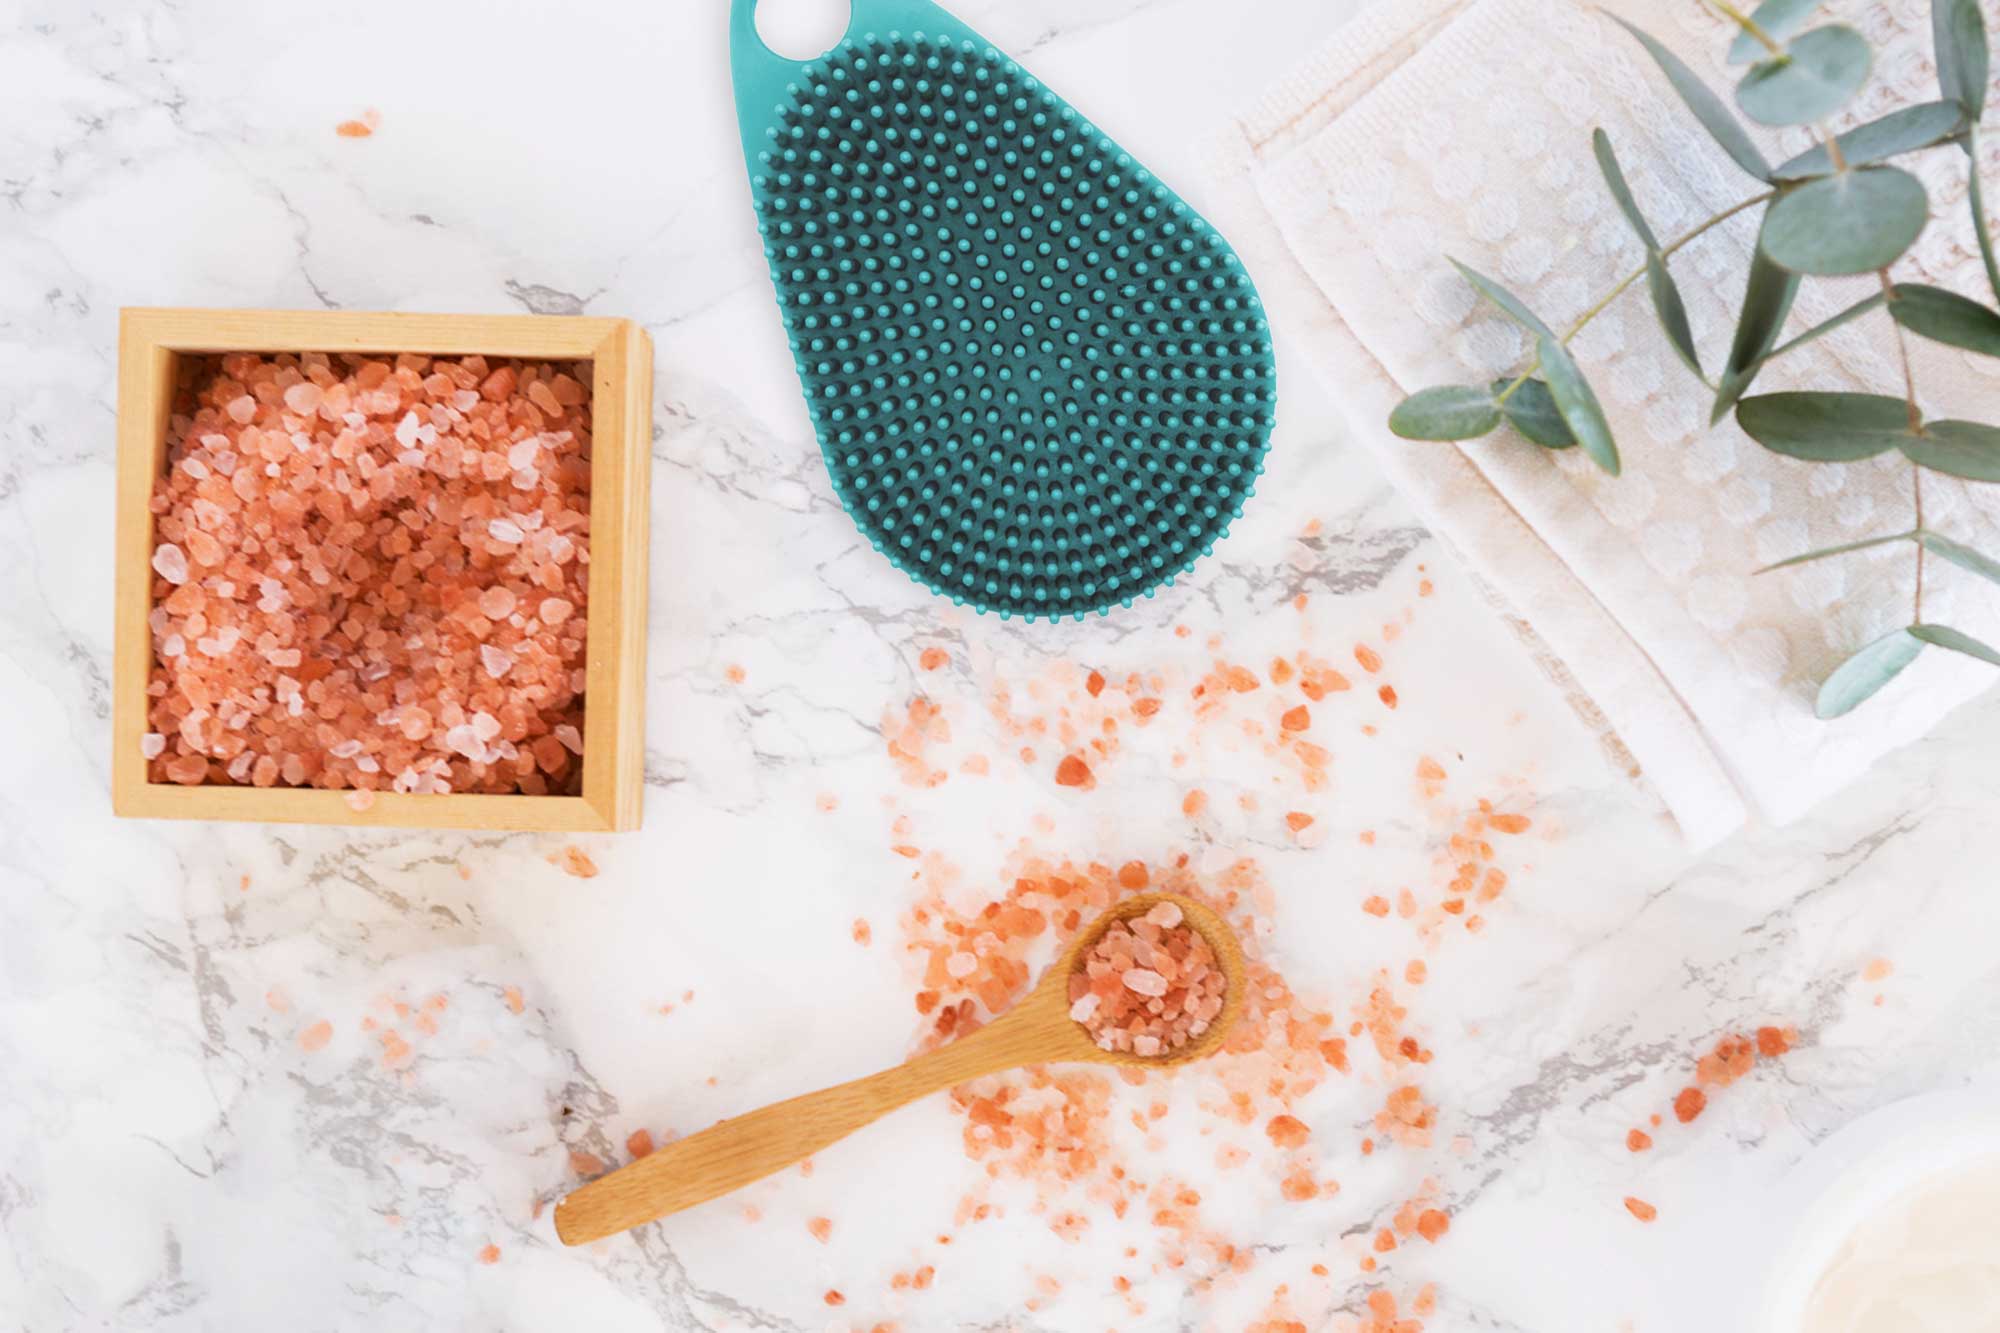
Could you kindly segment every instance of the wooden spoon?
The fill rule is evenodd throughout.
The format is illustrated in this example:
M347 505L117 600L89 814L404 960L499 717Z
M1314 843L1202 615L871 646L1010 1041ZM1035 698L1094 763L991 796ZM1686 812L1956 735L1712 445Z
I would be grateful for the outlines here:
M569 1194L555 1207L554 1228L565 1245L582 1245L719 1197L806 1158L907 1103L975 1078L1025 1065L1066 1062L1158 1067L1181 1065L1214 1053L1243 1008L1245 958L1231 928L1208 906L1178 893L1147 893L1120 901L1082 931L1025 997L1006 1014L968 1036L880 1073L767 1106L674 1142ZM1102 1050L1069 1014L1068 979L1082 957L1115 922L1139 917L1164 900L1178 905L1185 921L1206 940L1225 976L1224 1008L1205 1032L1181 1048L1152 1057Z

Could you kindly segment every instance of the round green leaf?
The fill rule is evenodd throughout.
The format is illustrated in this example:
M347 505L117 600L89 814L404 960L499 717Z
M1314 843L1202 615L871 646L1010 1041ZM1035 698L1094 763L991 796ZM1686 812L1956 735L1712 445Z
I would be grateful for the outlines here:
M1551 335L1538 339L1538 352L1551 395L1563 419L1587 454L1610 475L1617 476L1621 469L1617 448L1601 406L1591 387L1565 346Z
M1855 29L1837 23L1806 32L1789 43L1784 54L1758 62L1739 82L1736 92L1738 106L1753 120L1772 127L1816 123L1842 108L1866 80L1873 54L1867 40Z
M1942 420L1927 422L1922 435L1907 438L1899 445L1906 456L1923 467L1967 480L2000 483L2000 428L1968 421Z
M1847 166L1857 167L1937 145L1959 134L1967 124L1962 108L1953 101L1936 101L1903 108L1838 135L1836 139ZM1826 145L1822 143L1784 162L1772 174L1779 181L1801 180L1829 174L1835 169Z
M1393 410L1388 423L1393 433L1405 439L1431 441L1454 441L1474 438L1488 434L1500 425L1501 413L1490 390L1475 386L1444 386L1426 389L1407 398Z
M1892 317L1905 328L1934 341L1992 356L2000 356L2000 314L1977 302L1943 289L1917 284L1898 284L1893 288L1894 298L1889 307Z
M1820 0L1765 0L1750 15L1750 20L1772 40L1782 43L1800 30L1818 7ZM1729 49L1727 58L1729 65L1741 64L1760 59L1769 53L1765 45L1746 28L1738 33Z
M1546 448L1563 449L1577 446L1577 439L1564 420L1546 383L1540 379L1528 378L1500 406L1508 421L1527 439ZM1513 381L1501 380L1492 386L1495 397L1504 392Z
M1765 448L1801 460L1848 462L1872 457L1910 442L1907 404L1901 399L1880 395L1833 392L1782 392L1746 398L1735 409L1739 425Z
M1815 712L1820 719L1829 720L1845 715L1878 692L1917 658L1926 644L1905 627L1876 640L1846 659L1823 684L1818 694Z
M1928 200L1922 185L1914 176L1897 168L1876 165L1824 177L1787 191L1772 204L1759 242L1763 250L1775 263L1795 272L1826 276L1850 275L1881 270L1903 254L1920 235L1928 219Z
M1995 666L2000 666L2000 651L1965 633L1944 625L1922 624L1910 628L1909 633L1923 642L1969 656Z

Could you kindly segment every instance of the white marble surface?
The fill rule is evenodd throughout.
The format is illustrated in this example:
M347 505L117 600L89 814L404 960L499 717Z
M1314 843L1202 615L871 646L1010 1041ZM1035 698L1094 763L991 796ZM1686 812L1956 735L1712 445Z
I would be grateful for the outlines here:
M805 421L754 241L726 77L721 3L232 5L213 0L0 0L0 688L10 746L0 783L0 1318L6 1328L955 1329L1245 1328L1279 1289L1305 1328L1349 1328L1378 1284L1401 1298L1436 1283L1428 1329L1671 1330L1727 1326L1786 1174L1814 1142L1876 1105L2000 1076L1999 914L1992 835L2000 709L1990 695L1793 829L1749 831L1697 864L1607 771L1495 618L1340 433L1309 377L1288 365L1272 474L1231 538L1189 580L1129 613L1081 625L1021 627L942 609L874 556L833 501ZM125 823L109 817L107 780L114 324L121 304L605 312L639 318L658 339L646 822L641 833L580 843L603 873L574 879L548 862L555 839ZM1334 1196L1284 1202L1270 1144L1203 1111L1219 1070L1113 1093L1117 1120L1159 1098L1171 1113L1119 1149L1133 1178L1194 1183L1206 1228L1248 1253L1244 1273L1175 1251L1142 1207L1122 1219L1079 1191L1082 1237L1064 1240L1018 1182L991 1184L960 1148L964 1121L939 1098L729 1202L577 1252L555 1242L546 1205L577 1181L573 1152L617 1162L636 1128L660 1136L901 1058L919 1034L903 917L927 876L971 907L1004 890L1024 850L1081 861L1253 859L1272 888L1258 943L1300 994L1347 1021L1385 966L1430 1064L1391 1071L1359 1040L1352 1068L1297 1101ZM962 12L1180 186L1191 136L1354 8L1344 0L978 0ZM1004 684L1021 712L1052 712L1083 670L1160 672L1166 706L1078 791L1053 784L1054 750L1024 764L988 706ZM1332 752L1329 786L1312 793L1243 726L1275 729L1282 691L1270 683L1197 724L1187 690L1220 657L1255 667L1308 647L1364 685L1316 706L1312 735ZM1479 796L1535 821L1499 851L1512 879L1478 936L1363 913L1369 894L1437 899L1452 871L1443 836ZM1707 1114L1634 1157L1623 1135L1667 1104L1720 1032L1796 1022L1803 1048L1716 1095ZM991 755L991 773L911 788L887 753L883 719L922 692L943 710L950 758ZM1440 1109L1435 1148L1359 1149L1387 1089L1411 1081ZM1359 1269L1372 1232L1429 1177L1452 1228ZM1384 708L1349 652L1378 647L1401 706ZM1426 755L1451 771L1442 795L1423 796L1413 772ZM369 106L382 114L372 139L332 133ZM952 1212L973 1190L997 1212L961 1226ZM1252 1161L1217 1171L1215 1143L1242 1141ZM892 1273L934 1266L927 1290L893 1290ZM1649 1227L1625 1214L1626 1194L1659 1205ZM1183 818L1183 795L1200 785L1211 812Z

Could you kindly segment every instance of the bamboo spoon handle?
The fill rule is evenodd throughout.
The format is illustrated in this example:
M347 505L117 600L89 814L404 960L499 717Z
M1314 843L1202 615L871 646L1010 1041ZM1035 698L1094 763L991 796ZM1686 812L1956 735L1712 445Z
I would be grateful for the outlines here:
M556 1233L567 1246L588 1243L719 1197L804 1159L909 1102L973 1078L1054 1056L1046 1027L1036 1023L1003 1019L964 1039L877 1074L786 1100L721 1122L583 1186L560 1201L553 1216Z

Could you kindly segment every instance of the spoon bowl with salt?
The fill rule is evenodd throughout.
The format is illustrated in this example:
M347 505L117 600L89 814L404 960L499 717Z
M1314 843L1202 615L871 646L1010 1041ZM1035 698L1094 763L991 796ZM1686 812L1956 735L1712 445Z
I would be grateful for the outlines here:
M555 1232L569 1246L588 1243L717 1198L801 1161L905 1104L966 1081L1026 1065L1081 1062L1156 1069L1186 1064L1217 1052L1244 1007L1245 957L1233 931L1215 910L1183 893L1153 892L1120 900L1078 933L1023 999L985 1027L880 1073L763 1107L670 1144L567 1195L554 1209Z

